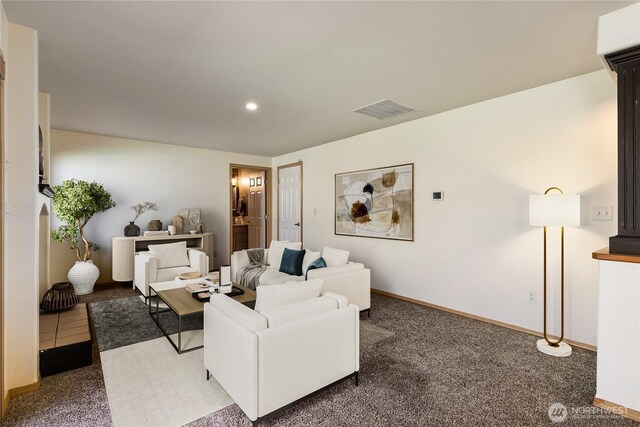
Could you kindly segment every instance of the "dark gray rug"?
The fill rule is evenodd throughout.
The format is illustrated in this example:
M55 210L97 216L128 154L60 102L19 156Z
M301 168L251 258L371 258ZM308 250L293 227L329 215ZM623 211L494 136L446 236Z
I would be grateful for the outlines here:
M89 306L96 338L100 351L105 351L161 337L164 335L149 314L149 307L138 297L130 297L92 303ZM374 344L393 335L394 333L377 326L369 319L360 321L361 329L360 343L362 347ZM170 334L177 333L178 329L178 323L177 316L171 312L160 313L159 321L165 331ZM183 331L203 329L203 320L202 315L194 315L183 318L182 327ZM156 310L155 303L152 301L152 310Z
M148 313L148 309L138 297L131 297L93 303L88 306L93 324L95 335L100 351L105 351L132 344L157 338L163 335Z
M163 334L149 314L149 307L138 297L131 297L91 303L89 307L96 337L100 351L105 351L165 336ZM167 333L172 334L178 332L178 317L171 312L160 313L159 321ZM184 317L182 326L183 331L194 330L203 328L202 314ZM151 309L155 310L155 303Z

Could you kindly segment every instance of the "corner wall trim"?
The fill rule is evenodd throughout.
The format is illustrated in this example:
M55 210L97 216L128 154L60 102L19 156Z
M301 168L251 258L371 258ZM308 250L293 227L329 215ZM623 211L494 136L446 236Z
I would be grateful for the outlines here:
M8 398L10 399L22 395L37 391L40 389L41 382L41 378L38 377L37 381L33 383L18 387L13 388L8 391Z
M514 330L535 336L542 337L544 333L511 324L472 314L438 305L419 300L372 288L371 292L396 299L422 306L446 312L479 321ZM597 351L597 347L593 345L567 339L562 340L576 347L591 351ZM559 337L547 334L550 337L556 339Z
M8 392L4 394L2 398L2 410L0 416L0 418L4 418L6 414L8 408L9 398L9 394Z
M605 400L594 396L593 403L594 407L595 406L611 412L616 415L617 415L637 421L640 421L640 412Z

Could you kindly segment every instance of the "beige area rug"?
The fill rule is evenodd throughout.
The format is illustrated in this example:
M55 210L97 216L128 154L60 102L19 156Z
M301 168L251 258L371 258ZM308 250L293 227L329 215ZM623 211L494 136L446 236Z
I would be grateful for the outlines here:
M214 379L206 380L206 370L203 364L203 350L201 349L179 355L166 339L163 337L101 352L100 354L106 389L114 427L127 426L180 426L227 406L234 402ZM183 332L183 344L186 348L202 343L202 331Z
M368 320L360 320L360 348L367 347L394 335L394 333L390 331L375 325L371 321L367 319Z
M214 379L206 380L206 369L203 364L203 350L201 349L179 355L164 336L158 337L155 324L148 318L148 308L137 298L112 301L103 307L99 303L92 306L98 341L104 350L100 354L106 391L114 427L127 426L181 426L232 404L232 400ZM368 319L360 319L360 346L366 348L395 334L374 324ZM182 333L182 349L203 345L203 329L197 329ZM140 314L132 317L112 316L113 312L122 313L122 309L114 309L111 305L128 303L126 312ZM169 336L177 345L177 333ZM148 328L154 332L144 333Z

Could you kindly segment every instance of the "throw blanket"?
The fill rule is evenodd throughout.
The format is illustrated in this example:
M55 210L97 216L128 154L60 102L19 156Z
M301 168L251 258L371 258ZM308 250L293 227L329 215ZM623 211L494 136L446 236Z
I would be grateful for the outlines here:
M259 284L260 277L267 268L264 258L264 249L248 249L246 252L249 258L250 264L239 271L239 278L240 284L249 288L255 290Z

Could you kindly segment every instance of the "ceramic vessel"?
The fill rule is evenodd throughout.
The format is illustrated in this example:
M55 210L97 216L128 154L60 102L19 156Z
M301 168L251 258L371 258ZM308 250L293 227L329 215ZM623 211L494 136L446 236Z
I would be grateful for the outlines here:
M125 226L124 231L124 236L132 237L141 235L140 234L140 228L132 221L130 221L129 225Z
M94 286L99 276L99 269L95 266L91 260L83 262L81 261L76 261L75 264L68 273L68 280L72 285L77 296L78 295L85 295L93 292Z

